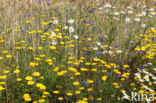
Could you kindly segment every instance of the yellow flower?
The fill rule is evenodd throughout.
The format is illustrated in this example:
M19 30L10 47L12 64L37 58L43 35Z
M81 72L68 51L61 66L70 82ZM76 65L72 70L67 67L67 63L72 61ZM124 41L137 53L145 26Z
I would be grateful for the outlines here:
M52 62L52 59L47 59L46 62Z
M91 63L90 62L86 62L85 65L91 65Z
M0 60L4 58L0 56Z
M102 80L105 81L107 80L107 76L102 76Z
M108 69L112 68L111 67L111 65L104 64L106 65L104 66Z
M35 67L36 63L34 62L30 62L29 64L31 67Z
M42 59L38 58L34 58L35 60L40 61Z
M50 93L46 91L44 92L43 93L43 94L48 95Z
M75 85L75 86L80 84L78 83L80 82L75 81L74 83L73 81L73 85Z
M55 94L59 94L60 92L56 90L52 92Z
M0 87L0 91L6 89L1 86Z
M20 72L19 69L17 69L13 71L13 73L18 74Z
M93 68L90 70L95 72L98 71L94 68Z
M36 76L40 76L40 73L39 72L35 72L31 75Z
M82 92L78 90L74 92L76 93L74 94L80 94Z
M93 80L88 80L87 82L90 84L94 82Z
M16 47L17 50L20 50L22 48L20 47Z
M60 30L58 29L53 30L56 31L56 32Z
M19 81L23 80L20 78L15 79L18 81Z
M54 46L50 46L51 51L52 50L56 50L56 47Z
M118 97L117 100L120 101L122 99Z
M76 76L80 75L80 72L76 72L75 74Z
M11 58L13 56L11 55L6 55L7 58Z
M9 52L7 51L2 51L2 53L6 54L7 53Z
M70 79L74 79L74 77L70 77Z
M28 20L26 21L24 22L26 23L30 23L32 21Z
M44 79L44 76L40 76L40 79Z
M30 80L34 79L30 76L26 76L25 79L30 81Z
M89 71L89 69L87 68L83 68L83 67L79 69L82 71Z
M127 64L123 65L124 68L129 68L129 65L125 65Z
M38 102L40 103L44 103L45 101L45 99L39 99Z
M73 72L77 72L76 68L70 67L67 69Z
M59 69L59 67L55 67L54 70L56 73Z
M47 88L43 85L41 86L40 87L41 90L45 90Z
M83 100L84 101L88 101L88 98L84 97Z
M146 49L146 47L144 46L140 48L142 49L140 50L145 51Z
M84 87L80 87L80 90L84 90Z
M58 97L58 100L62 101L63 99L63 97Z
M114 86L118 86L118 83L114 82L113 84Z
M29 101L31 101L30 95L28 94L24 94L23 99L24 97L24 100L28 102Z
M101 98L97 98L98 101L101 101L103 99Z
M42 50L42 46L39 46L38 49L41 50Z
M78 66L79 64L79 62L74 62L73 64Z
M45 58L45 54L43 54L39 56L43 58L44 56Z
M36 87L38 87L42 90L45 90L46 88L46 86L42 85L44 84L38 83L37 82Z
M117 86L116 84L115 88L119 88L118 84Z
M64 75L67 71L60 71L62 72L58 72L57 75L60 76Z
M60 44L64 45L64 42L62 41L61 40Z
M5 70L2 72L6 74L10 72L9 70Z
M0 75L0 79L6 79L8 77L6 75L2 75L1 77Z
M68 59L71 59L69 60L76 58L74 57L68 57Z
M49 66L50 65L54 64L52 62L48 62Z
M6 84L6 82L0 82L1 86L2 85Z
M66 94L68 95L66 96L70 96L74 95L70 92Z
M86 89L89 91L90 91L94 90L91 88Z
M152 85L152 82L149 82L148 85Z
M107 72L107 70L102 70L103 73Z
M37 103L37 101L33 101L33 103Z
M34 81L28 81L28 85L33 85L34 83Z

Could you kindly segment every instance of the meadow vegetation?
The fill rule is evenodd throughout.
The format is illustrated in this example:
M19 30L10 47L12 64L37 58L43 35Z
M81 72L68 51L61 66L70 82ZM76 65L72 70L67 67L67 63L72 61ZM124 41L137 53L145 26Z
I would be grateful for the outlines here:
M141 94L151 94L155 96L156 74L156 1L152 0L95 0L93 1L85 0L10 0L1 0L0 3L0 103L136 103L138 101L131 101L131 91ZM150 98L146 98L142 101L139 101L138 103L153 103L155 102L150 100Z

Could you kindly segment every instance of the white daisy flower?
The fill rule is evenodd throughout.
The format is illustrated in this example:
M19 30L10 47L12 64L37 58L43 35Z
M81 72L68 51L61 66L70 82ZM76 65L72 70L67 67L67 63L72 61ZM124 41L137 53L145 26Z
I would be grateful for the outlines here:
M141 27L144 28L145 28L146 25L145 24L141 24Z
M76 39L78 39L78 35L76 35L72 36Z
M146 12L144 11L142 11L141 15L144 16L146 15Z
M106 38L109 36L105 35L103 36Z
M57 34L53 31L51 31L51 36L55 37L56 35Z
M99 10L102 10L103 8L104 7L100 7Z
M109 4L105 4L104 6L105 8L109 7L109 8L113 7Z
M118 53L122 53L122 51L120 50L115 51Z
M130 6L126 7L129 9L134 9Z
M69 27L69 32L72 33L76 30L72 27Z
M130 10L129 9L128 14L132 14L133 12L134 11Z
M104 54L108 53L105 49L102 53Z
M156 80L156 77L152 76L152 79L155 80Z
M97 42L97 45L100 46L101 46L101 42Z
M140 18L135 18L135 21L139 22L140 20Z
M156 15L156 12L150 12L151 15Z
M150 11L154 11L154 9L152 8L150 9L148 10Z
M58 20L54 20L53 23L54 24L58 24Z
M153 64L151 63L146 63L151 66Z
M64 30L68 29L68 26L64 26L63 29L66 29Z
M125 14L125 12L123 11L120 12L121 14Z
M144 6L141 8L146 8L146 6Z
M118 12L114 12L114 15L119 15L119 13Z
M98 50L98 48L97 47L93 47L93 50Z
M107 52L112 55L114 53L111 51Z
M54 45L58 44L57 43L57 41L56 40L52 40L51 44Z
M142 15L143 14L140 14L136 15L136 17L141 17Z
M149 82L150 80L149 79L149 75L146 75L145 77L144 75L144 79Z
M130 23L130 18L127 18L125 19L126 23Z
M115 20L119 20L119 18L115 17L114 18Z
M68 20L69 25L70 24L73 24L74 23L74 19L72 19Z

